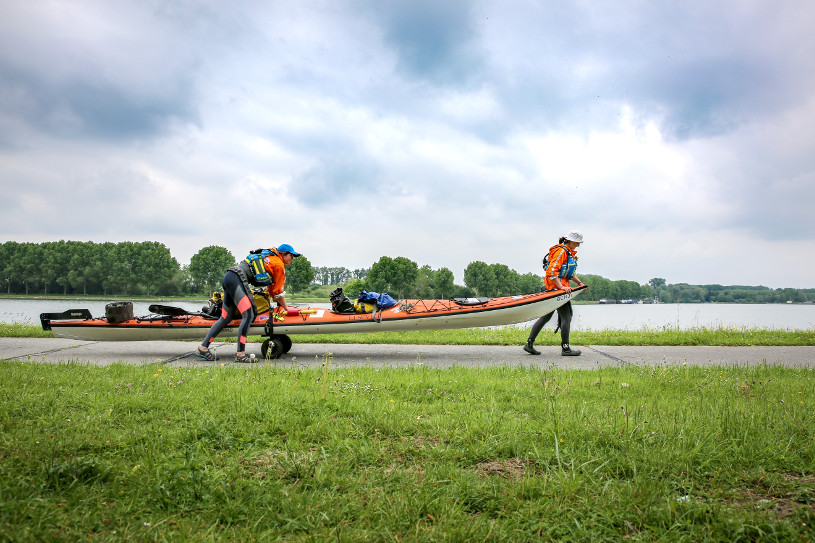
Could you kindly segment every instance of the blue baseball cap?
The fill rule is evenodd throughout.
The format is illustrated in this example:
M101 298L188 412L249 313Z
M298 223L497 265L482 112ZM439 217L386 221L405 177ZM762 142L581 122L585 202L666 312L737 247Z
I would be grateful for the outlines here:
M301 254L295 251L291 245L287 244L282 244L277 247L277 251L280 253L289 253L293 255L294 257L301 256Z

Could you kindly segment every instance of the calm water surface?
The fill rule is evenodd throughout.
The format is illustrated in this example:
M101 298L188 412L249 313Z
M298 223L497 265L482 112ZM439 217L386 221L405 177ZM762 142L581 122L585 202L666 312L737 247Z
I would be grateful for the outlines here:
M580 329L602 330L606 329L621 330L639 330L643 328L659 328L668 327L682 329L705 327L722 327L815 330L815 304L645 304L579 305L575 304L572 328Z
M661 328L666 327L684 329L703 327L747 327L751 328L815 330L815 304L647 304L581 305L575 304L572 328L578 330L638 330L644 328ZM61 312L69 309L88 308L94 316L103 316L106 302L25 299L0 299L0 322L15 322L39 324L39 314L45 312ZM147 307L153 303L176 306L193 311L200 311L205 302L134 302L134 314L138 316L149 314ZM306 305L331 307L327 303ZM547 326L554 326L554 320ZM528 326L528 323L515 326Z

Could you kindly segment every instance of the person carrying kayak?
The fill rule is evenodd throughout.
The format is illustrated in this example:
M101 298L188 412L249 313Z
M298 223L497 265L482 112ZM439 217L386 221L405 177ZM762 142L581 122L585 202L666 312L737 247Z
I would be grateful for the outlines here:
M560 238L557 245L550 248L548 255L544 260L544 286L546 291L562 290L569 294L572 290L569 282L574 280L578 287L585 284L575 275L577 264L576 250L583 241L583 235L578 231L572 230L565 236ZM561 338L562 356L579 356L582 351L571 349L569 341L570 325L573 312L571 302L567 301L566 303L557 308ZM526 343L523 348L527 353L540 356L541 352L534 348L534 342L538 334L543 327L551 318L554 313L554 310L538 319L533 325Z
M202 343L196 351L196 355L211 362L216 358L209 348L210 343L230 322L235 308L241 313L241 321L238 332L236 362L250 362L254 360L245 353L248 331L257 313L251 287L266 287L268 294L285 313L289 310L284 296L285 276L285 266L291 264L294 258L301 255L288 244L283 244L275 248L254 251L238 264L228 269L222 281L224 293L221 317L211 327Z

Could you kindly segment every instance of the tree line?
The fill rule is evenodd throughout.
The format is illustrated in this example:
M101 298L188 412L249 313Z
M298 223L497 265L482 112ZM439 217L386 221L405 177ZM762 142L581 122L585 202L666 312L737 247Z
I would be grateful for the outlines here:
M61 240L57 242L33 243L21 243L10 241L0 244L0 277L6 284L6 292L29 294L36 292L44 294L55 293L104 294L121 293L126 295L142 292L148 295L176 290L181 279L178 275L180 268L177 261L162 243L149 241L141 242L101 243L68 241Z
M207 295L218 289L225 270L238 261L226 248L218 246L204 247L191 257L189 265L180 265L164 244L155 241L104 243L70 241L34 243L8 241L0 244L0 277L8 294L54 294L178 296ZM316 292L319 287L342 286L347 295L354 297L363 290L388 293L397 298L495 297L539 292L544 284L541 275L531 273L521 274L500 263L471 262L464 270L464 285L455 284L453 271L445 267L434 269L404 257L382 257L369 268L349 269L342 267L313 267L305 256L295 258L287 270L286 289L291 292ZM584 301L615 300L656 300L666 303L723 302L754 303L815 302L815 289L772 289L765 287L669 284L662 278L653 278L646 284L623 280L612 280L596 275L580 273L580 277L590 288L579 298Z
M181 296L208 294L219 288L225 271L238 261L227 249L219 246L210 246L200 249L191 259L189 265L181 266L164 244L154 241L105 243L69 241L34 243L8 241L0 244L0 277L8 294L50 294ZM287 279L287 286L294 290L304 290L315 278L310 262L304 257L299 257L290 266L291 275Z
M371 268L363 268L351 270L344 267L328 267L322 266L313 268L314 272L314 276L313 283L319 285L323 286L340 285L344 284L354 279L365 279Z
M742 286L738 285L726 286L717 284L701 285L692 285L684 283L672 284L665 284L665 280L657 278L651 280L649 284L656 282L652 287L658 300L665 303L784 303L788 302L799 303L815 302L815 289L804 289L784 288L772 289L762 286Z

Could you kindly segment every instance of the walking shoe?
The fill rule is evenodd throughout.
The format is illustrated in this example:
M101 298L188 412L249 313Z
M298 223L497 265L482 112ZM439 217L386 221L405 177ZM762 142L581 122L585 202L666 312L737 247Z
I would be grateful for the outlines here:
M563 349L561 354L563 355L561 356L580 356L582 351L578 350L573 350L570 348L566 349Z
M541 352L535 349L531 343L526 343L523 348L523 350L530 354L535 355L539 355L542 353Z
M199 357L205 360L210 361L214 361L215 357L211 351L207 347L199 346L195 353Z

